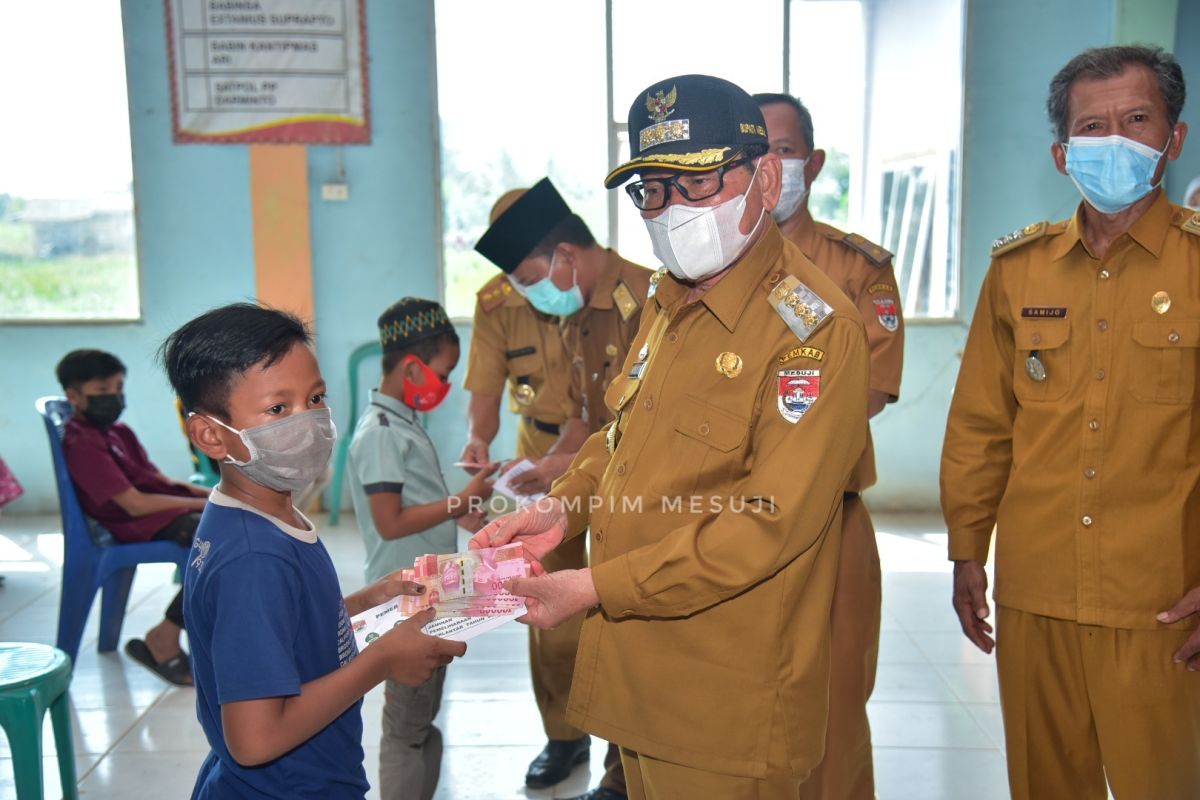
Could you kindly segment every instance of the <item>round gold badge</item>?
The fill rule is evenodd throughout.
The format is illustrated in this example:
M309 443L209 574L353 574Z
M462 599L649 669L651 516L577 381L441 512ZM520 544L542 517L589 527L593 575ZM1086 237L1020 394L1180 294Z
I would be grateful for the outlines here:
M531 405L536 397L536 392L532 386L528 384L519 384L514 391L514 395L518 403L525 406Z
M605 349L606 354L609 358L617 356L618 352L617 346L613 344L608 344Z
M731 352L722 352L716 359L716 367L719 372L729 378L734 378L738 376L742 370L743 364L742 358L738 354Z
M1151 303L1153 310L1158 314L1165 314L1169 309L1171 305L1171 299L1167 292L1163 291L1158 291L1152 296Z

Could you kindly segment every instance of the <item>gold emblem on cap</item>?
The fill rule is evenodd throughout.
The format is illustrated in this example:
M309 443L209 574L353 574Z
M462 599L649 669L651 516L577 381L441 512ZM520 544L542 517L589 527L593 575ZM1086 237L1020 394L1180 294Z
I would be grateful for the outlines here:
M735 378L741 373L743 365L742 359L738 354L731 352L723 352L716 357L716 367L719 372L729 378Z
M1171 305L1171 299L1168 293L1164 291L1158 291L1152 296L1151 305L1154 311L1158 314L1165 314L1169 309Z
M1040 226L1040 223L1031 223L1022 229L1023 234L1027 235L1031 235L1037 232Z
M615 357L618 353L618 349L615 345L610 343L606 346L605 351L606 355L610 357Z
M531 405L536 397L536 391L530 384L519 384L514 391L515 398L519 404L526 406Z
M677 88L673 85L670 92L666 93L660 88L654 96L647 92L646 107L650 114L650 119L655 122L664 122L668 116L674 113L673 107L677 99Z

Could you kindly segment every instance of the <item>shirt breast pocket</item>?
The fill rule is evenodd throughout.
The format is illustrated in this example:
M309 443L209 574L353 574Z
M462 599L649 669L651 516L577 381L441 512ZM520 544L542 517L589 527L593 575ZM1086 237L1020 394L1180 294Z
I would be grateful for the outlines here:
M509 352L507 366L509 374L513 379L510 388L514 399L519 405L524 406L532 404L532 398L527 393L529 389L521 390L521 385L528 385L535 395L540 391L545 381L544 371L545 367L544 356L533 346Z
M669 458L673 468L662 473L673 473L672 478L679 482L675 487L680 494L708 494L722 491L727 496L730 486L741 478L744 465L740 452L748 434L749 425L748 420L696 398L684 397L674 419L675 437Z
M1197 361L1200 356L1200 320L1156 321L1139 321L1133 326L1135 379L1131 386L1131 393L1140 402L1163 404L1177 404L1193 402L1195 398Z
M1070 321L1064 318L1017 321L1014 330L1015 353L1013 383L1015 395L1019 401L1028 402L1051 401L1060 399L1068 392L1071 377L1070 348ZM1035 356L1038 364L1030 360Z

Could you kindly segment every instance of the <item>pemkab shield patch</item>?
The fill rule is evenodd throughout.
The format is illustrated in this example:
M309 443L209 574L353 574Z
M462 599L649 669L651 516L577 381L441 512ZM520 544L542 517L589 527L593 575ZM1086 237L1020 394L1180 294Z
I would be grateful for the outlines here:
M873 301L880 324L890 332L894 332L898 329L899 321L899 317L896 302L893 298L878 298Z
M786 421L793 424L799 421L818 400L820 392L820 370L812 369L808 370L779 370L778 408L781 415Z

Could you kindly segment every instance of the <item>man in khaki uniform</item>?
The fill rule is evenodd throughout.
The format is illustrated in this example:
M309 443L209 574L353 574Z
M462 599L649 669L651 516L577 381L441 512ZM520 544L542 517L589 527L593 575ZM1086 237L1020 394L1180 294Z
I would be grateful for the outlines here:
M1177 800L1200 797L1200 675L1200 635L1195 631L1200 607L1200 382L1200 216L1169 203L1159 187L1167 161L1178 158L1188 129L1179 121L1184 95L1183 74L1173 57L1156 48L1111 47L1085 51L1070 61L1051 82L1048 109L1057 137L1051 150L1057 170L1072 179L1085 199L1071 220L1034 223L997 241L974 317L947 426L942 463L942 500L955 568L954 604L965 634L986 653L993 648L984 567L994 526L996 531L997 657L1012 797L1105 799L1105 776L1116 799Z
M818 800L871 800L875 797L870 730L866 707L875 683L881 621L881 575L879 554L871 517L859 494L876 483L873 448L870 439L846 489L843 513L843 534L837 586L831 614L831 657L836 668L831 673L829 720L824 760L803 785L800 797ZM873 417L899 397L904 341L903 316L890 254L857 234L849 234L813 219L808 208L809 190L824 165L825 151L816 149L811 114L799 100L787 94L760 93L753 96L764 114L771 150L781 158L783 171L781 201L772 213L782 233L839 286L858 309L864 321L871 352L868 416Z
M843 491L866 441L867 344L862 321L851 303L794 245L785 241L768 214L779 198L780 159L769 152L761 111L747 93L725 80L687 74L656 83L638 97L629 114L636 156L607 177L609 188L641 174L627 189L647 224L657 254L671 274L659 278L621 377L608 390L607 401L618 417L587 442L547 500L490 524L472 539L475 547L520 538L536 557L589 531L593 567L515 581L513 591L529 598L527 623L548 628L587 608L567 717L575 724L621 745L630 798L795 798L800 783L822 756L829 678L829 612L837 571Z
M517 456L538 459L538 466L513 483L523 494L543 491L565 470L582 441L606 419L602 393L619 370L636 331L651 272L598 245L582 220L573 213L547 178L528 189L507 193L493 210L491 224L475 248L504 272L481 291L466 387L473 392L471 408L472 439L463 454L464 461L487 462L486 442L481 450L478 430L490 431L488 444L498 425L498 387L509 381L513 408L523 416ZM587 760L590 739L564 719L582 617L553 631L530 630L530 650L534 689L549 742L527 771L526 784L540 789L565 779L574 765ZM610 748L609 767L595 797L602 800L624 798L624 781L616 748ZM587 565L583 539L555 553L544 565L550 570L579 568Z

